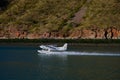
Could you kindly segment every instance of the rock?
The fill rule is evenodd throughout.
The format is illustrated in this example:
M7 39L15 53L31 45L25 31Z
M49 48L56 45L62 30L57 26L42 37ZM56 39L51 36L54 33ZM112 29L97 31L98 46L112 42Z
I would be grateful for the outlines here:
M58 32L51 32L50 38L58 38L59 37Z
M36 40L36 35L34 34L29 33L27 36L28 39L34 39L35 38Z
M118 30L118 39L120 39L120 30Z
M106 37L104 36L105 32L104 29L98 29L96 32L96 39L104 39Z
M1 39L4 37L4 33L1 29L0 31L0 39Z
M48 32L44 32L42 36L42 38L49 38L50 37L50 33Z
M106 28L105 30L105 34L104 35L106 39L112 39L113 35L112 32L112 28L110 27L111 28Z
M112 28L111 32L112 30L112 39L118 39L118 30L116 28Z
M82 32L81 38L84 39L95 39L96 33L94 31L87 29L83 29Z
M118 39L118 30L116 28L112 27L109 27L111 28L107 28L105 31L105 38L108 39Z
M63 39L64 36L65 35L59 32L58 34L58 38L61 39Z
M107 39L112 39L112 35L111 28L108 28L107 31Z
M27 32L22 31L21 33L20 31L20 35L19 38L26 38L27 34Z
M38 39L42 38L40 34L33 33L29 33L26 37L28 39Z
M94 26L87 28L78 29L78 28L72 30L67 32L57 31L50 32L38 33L40 32L29 33L25 28L21 29L22 28L17 29L17 27L14 27L10 26L12 27L7 27L3 29L1 26L0 31L0 38L3 39L3 38L7 39L11 38L10 39L20 38L19 39L25 38L32 39L52 38L57 38L62 39L66 38L70 39L68 38L75 39L120 39L120 30L114 27L110 27L105 29L99 29L98 27Z
M72 31L72 34L71 32L69 38L78 39L76 38L81 38L81 30L74 30L76 31Z

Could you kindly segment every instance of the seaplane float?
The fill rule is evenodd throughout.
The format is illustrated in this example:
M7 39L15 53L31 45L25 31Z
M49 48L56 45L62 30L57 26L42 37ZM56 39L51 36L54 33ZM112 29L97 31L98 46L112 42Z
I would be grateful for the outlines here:
M63 52L67 50L67 45L69 44L65 43L62 47L58 47L54 45L44 45L38 46L42 49L37 51L40 53L43 54L49 54L58 53L58 54Z

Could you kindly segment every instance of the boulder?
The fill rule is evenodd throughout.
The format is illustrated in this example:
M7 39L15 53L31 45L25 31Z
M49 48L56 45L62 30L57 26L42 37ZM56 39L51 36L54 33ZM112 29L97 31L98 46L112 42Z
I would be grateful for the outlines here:
M104 36L105 32L104 29L100 29L96 30L96 39L104 39L106 37Z
M81 30L75 30L76 31L72 31L72 34L71 32L69 37L74 39L81 38Z
M118 30L116 28L112 28L111 32L112 30L112 39L118 39Z
M96 35L97 34L93 31L89 29L83 29L82 31L81 38L84 39L95 39Z

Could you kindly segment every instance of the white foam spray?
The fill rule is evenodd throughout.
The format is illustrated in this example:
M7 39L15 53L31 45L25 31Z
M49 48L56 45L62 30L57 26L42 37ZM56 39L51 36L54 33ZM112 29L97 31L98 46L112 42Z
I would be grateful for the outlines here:
M63 56L72 55L85 56L120 56L120 54L118 52L117 54L113 53L105 53L91 52L82 52L70 51L66 51L64 52L50 52L43 54L46 55L57 55L61 56L59 55ZM38 54L41 55L41 53Z

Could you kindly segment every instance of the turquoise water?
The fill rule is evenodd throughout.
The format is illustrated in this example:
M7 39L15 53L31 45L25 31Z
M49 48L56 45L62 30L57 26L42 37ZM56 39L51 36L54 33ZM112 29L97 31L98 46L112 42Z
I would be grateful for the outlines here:
M120 54L120 50L118 46L109 46L105 47L87 46L69 46L68 49L68 54L62 53L60 55L54 54L50 55L44 54L40 54L36 51L40 48L39 47L34 45L35 46L15 45L3 45L5 46L0 46L0 80L120 80L120 56L115 54ZM94 54L92 55L83 55L87 53L88 54ZM94 55L96 54L103 54L101 55Z

